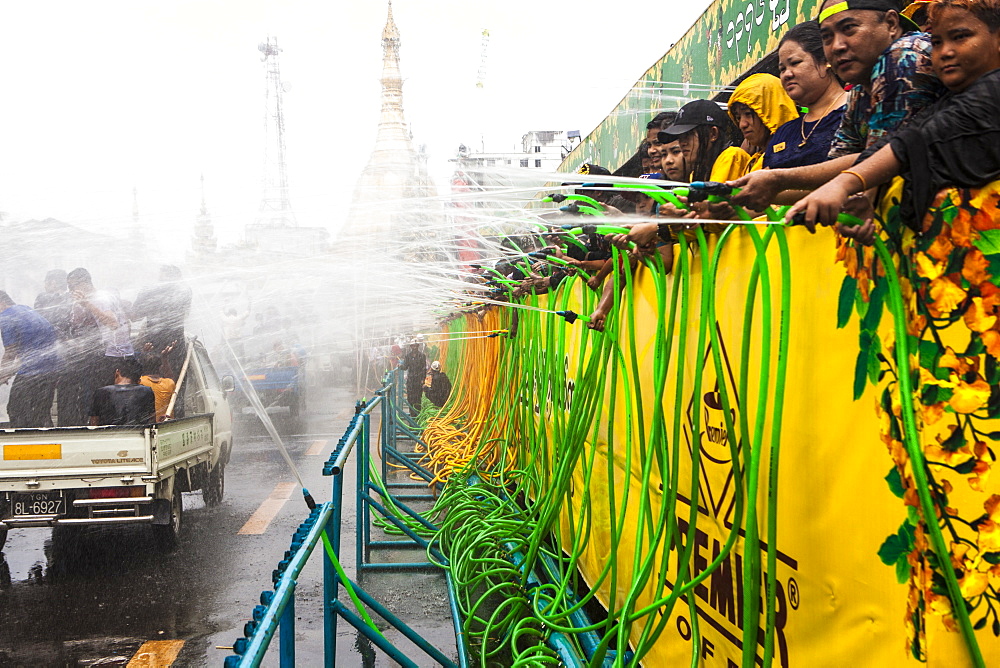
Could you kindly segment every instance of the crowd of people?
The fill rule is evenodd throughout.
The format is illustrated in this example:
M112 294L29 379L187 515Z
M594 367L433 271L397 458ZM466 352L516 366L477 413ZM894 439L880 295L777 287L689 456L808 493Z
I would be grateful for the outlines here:
M898 0L824 0L815 19L791 27L780 40L777 52L777 76L759 71L737 83L726 104L706 99L692 100L675 112L659 112L647 124L637 152L616 171L586 163L577 172L596 182L603 176L642 177L681 184L699 181L720 182L738 190L726 202L690 201L682 197L659 203L635 189L616 188L611 184L588 183L562 210L571 215L598 212L614 216L614 225L627 228L627 233L570 235L558 227L520 244L521 257L503 259L493 267L476 267L477 278L493 286L492 299L551 289L577 273L602 295L587 325L600 330L615 298L610 274L627 270L626 261L613 267L610 245L629 251L629 264L658 253L668 271L673 263L673 243L679 230L698 223L710 233L735 217L734 204L754 215L773 205L791 205L785 219L802 221L813 232L817 224L830 226L857 243L871 243L875 230L874 213L884 184L901 175L905 184L901 213L906 223L917 230L935 194L945 186L982 187L1000 176L1000 0L919 0L908 5ZM849 228L836 223L840 212L849 212L865 223Z
M52 270L46 275L43 288L32 306L17 303L8 293L0 290L0 336L4 352L0 363L0 384L11 383L6 409L10 427L17 428L148 424L183 415L183 385L177 379L187 353L184 325L191 306L191 291L183 284L180 272L175 266L163 266L157 284L140 290L133 304L121 299L115 290L97 290L88 269Z

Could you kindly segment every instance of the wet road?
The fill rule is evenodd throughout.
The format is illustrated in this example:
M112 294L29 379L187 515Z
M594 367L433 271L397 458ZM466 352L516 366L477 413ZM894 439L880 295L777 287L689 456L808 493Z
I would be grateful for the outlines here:
M159 553L147 527L89 528L73 536L44 529L12 529L0 559L0 666L220 666L230 652L215 647L231 645L239 636L262 589L270 589L271 573L287 548L292 534L308 512L286 463L257 423L239 426L232 459L226 470L226 492L222 506L206 508L199 492L184 494L182 541L172 553ZM360 583L451 657L455 652L442 576L435 574L379 574ZM290 453L317 502L330 499L330 478L321 477L322 464L346 427L353 410L354 397L346 390L327 390L322 409L306 415L303 432L287 439ZM296 602L298 666L322 665L322 564L316 553L300 577ZM338 666L396 666L384 657L376 657L355 631L341 621L338 636ZM348 574L353 577L353 475L346 477L343 555ZM265 665L277 665L277 639ZM406 652L422 665L435 665L414 651ZM314 392L310 408L321 402Z

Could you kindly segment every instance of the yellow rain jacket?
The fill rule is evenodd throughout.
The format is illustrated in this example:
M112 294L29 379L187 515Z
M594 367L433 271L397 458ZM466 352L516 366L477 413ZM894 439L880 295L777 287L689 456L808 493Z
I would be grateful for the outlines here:
M738 146L730 146L725 149L716 159L712 167L709 180L723 182L737 179L750 171L748 167L752 159L748 153Z
M798 118L799 114L795 104L782 87L779 79L771 74L757 73L747 78L736 87L728 102L730 109L734 103L743 103L755 112L772 134L784 123ZM763 163L764 147L760 147L761 151L752 156L743 174L760 169ZM738 121L730 110L729 116L738 127Z

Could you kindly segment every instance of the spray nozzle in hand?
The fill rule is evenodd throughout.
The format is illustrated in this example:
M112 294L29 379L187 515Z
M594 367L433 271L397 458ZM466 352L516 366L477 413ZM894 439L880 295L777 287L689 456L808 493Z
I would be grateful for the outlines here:
M862 226L865 223L861 219L855 216L843 212L837 215L836 223L846 227ZM805 211L799 211L793 215L789 221L789 225L806 225Z
M728 186L725 183L712 181L697 181L689 184L690 191L688 195L688 199L689 203L704 201L710 198L714 198L727 199L739 193L739 189Z
M703 192L707 195L726 197L730 197L736 195L740 189L729 186L722 182L710 181L696 181L689 184L691 188Z
M564 318L569 324L573 324L577 319L581 320L585 322L590 322L590 317L578 314L571 310L564 310L562 311L555 311L554 313Z
M845 237L867 246L877 242L876 225L872 219L863 220L856 216L841 211L834 222L837 232ZM786 220L786 225L798 225L805 226L810 232L814 232L817 224L830 225L827 221L815 220L810 224L806 219L805 211L798 211ZM787 210L782 214L787 216Z

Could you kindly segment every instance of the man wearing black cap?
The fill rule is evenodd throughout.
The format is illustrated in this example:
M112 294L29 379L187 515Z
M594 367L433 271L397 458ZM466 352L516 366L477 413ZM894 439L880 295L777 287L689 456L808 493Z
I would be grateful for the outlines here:
M890 135L917 112L943 96L946 90L931 69L931 46L929 36L901 14L899 0L825 0L820 8L819 22L827 61L841 80L853 85L843 119L832 145L828 162L796 168L757 171L730 183L743 189L735 202L759 209L772 202L778 193L785 190L812 190L854 165L861 152Z

